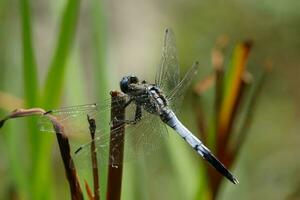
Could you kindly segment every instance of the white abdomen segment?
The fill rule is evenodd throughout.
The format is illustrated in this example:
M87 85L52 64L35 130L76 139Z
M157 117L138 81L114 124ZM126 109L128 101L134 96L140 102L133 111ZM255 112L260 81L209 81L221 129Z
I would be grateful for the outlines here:
M172 111L168 111L168 116L169 120L163 120L166 124L176 131L187 143L191 145L192 148L196 151L206 160L217 170L223 175L231 181L233 183L237 185L238 181L226 168L210 151L199 139L195 136L180 122L176 116Z

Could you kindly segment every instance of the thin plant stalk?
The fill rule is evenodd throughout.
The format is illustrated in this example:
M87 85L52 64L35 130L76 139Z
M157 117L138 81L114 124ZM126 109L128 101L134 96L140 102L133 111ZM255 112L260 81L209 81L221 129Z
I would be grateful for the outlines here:
M95 119L91 118L88 116L87 115L87 119L89 123L89 127L92 141L91 146L91 150L92 168L93 175L94 193L94 200L100 200L99 187L99 179L98 170L97 157L97 153L96 149L95 140L96 123Z

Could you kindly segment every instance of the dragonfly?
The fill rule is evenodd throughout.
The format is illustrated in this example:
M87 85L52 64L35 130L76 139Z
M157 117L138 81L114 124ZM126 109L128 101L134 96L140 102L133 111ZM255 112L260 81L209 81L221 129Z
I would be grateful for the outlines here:
M125 146L131 147L126 149L125 154L132 155L142 151L147 153L151 149L156 149L159 144L168 136L167 126L174 130L179 136L220 173L233 183L237 185L238 181L234 176L212 153L193 133L183 125L176 115L182 103L184 95L198 70L199 63L195 62L185 75L181 81L180 79L175 37L173 31L169 28L165 30L162 52L162 57L156 73L154 83L150 83L144 80L140 81L138 77L134 75L124 76L120 82L120 88L126 100L124 105L126 112L126 119L122 121L125 128L125 136L124 140ZM75 137L81 133L88 133L89 127L85 116L96 120L96 136L93 141L97 148L101 159L105 159L102 154L108 153L108 143L112 140L109 133L112 132L110 125L114 122L120 120L113 116L109 119L104 118L105 112L112 109L112 106L118 103L110 100L105 100L97 104L91 104L67 107L56 110L52 110L46 113L56 117L64 126L65 133L67 137ZM53 132L53 128L46 115L39 121L40 130ZM80 146L75 152L74 157L84 155L90 151L90 146L92 142L89 142ZM118 158L110 158L110 162L117 162Z

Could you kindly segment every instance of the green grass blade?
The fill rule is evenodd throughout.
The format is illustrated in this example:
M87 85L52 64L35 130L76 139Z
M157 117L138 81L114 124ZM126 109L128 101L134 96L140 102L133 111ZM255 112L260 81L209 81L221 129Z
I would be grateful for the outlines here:
M43 100L43 105L47 108L53 107L58 105L60 99L61 99L66 69L66 62L70 52L74 40L76 29L77 20L79 13L80 4L80 0L69 0L64 11L61 22L60 27L60 31L58 37L57 45L54 54L46 80L44 89Z
M91 25L93 36L93 44L95 55L94 53L95 78L97 86L97 94L99 99L105 99L107 98L109 94L108 87L108 83L107 68L105 67L106 49L107 45L106 43L107 39L106 24L106 20L104 10L104 5L102 5L102 1L97 0L93 0L91 9L92 11L91 21L92 27Z
M10 166L7 172L11 175L11 179L13 186L16 191L17 195L22 195L23 198L28 199L30 195L28 192L29 187L28 186L28 177L26 174L26 169L24 165L22 167L21 163L20 154L22 154L22 150L16 150L16 145L18 145L22 146L19 135L18 135L20 123L18 122L12 122L14 123L9 123L2 129L3 133L5 133L3 138L6 144L7 144L5 148L7 152L9 161L9 166Z
M61 99L65 76L67 62L75 36L77 20L79 13L80 4L80 0L69 0L63 12L62 18L60 22L60 28L55 50L46 79L45 85L43 89L43 95L41 98L42 100L41 104L45 109L54 107L58 106L60 99ZM33 177L33 186L37 192L35 195L35 199L43 199L45 196L47 199L51 199L49 185L51 185L50 162L49 156L53 140L51 136L44 134L40 134L38 140L42 148L38 152L38 164L37 162L35 177Z
M38 101L38 93L37 95L38 88L38 84L37 69L32 41L31 13L30 8L30 0L20 0L21 25L22 27L22 48L23 74L25 103L25 107L33 107L37 105ZM31 173L34 174L35 172L35 165L37 161L37 154L39 147L39 143L37 139L39 133L36 129L36 120L32 119L27 119L27 124L29 136L29 146L31 147L32 169ZM17 162L21 162L20 159L17 159L13 162L15 166L15 171L18 171L17 166L22 166L22 163L17 164ZM30 193L32 193L33 187Z
M36 106L37 100L38 82L37 75L37 71L34 53L32 42L31 16L30 12L30 8L29 1L27 0L20 0L20 4L22 24L22 32L23 54L23 70L24 86L26 105L27 106L29 107Z
M20 5L22 33L22 46L23 68L23 74L25 102L25 107L32 107L37 106L38 100L38 95L37 93L38 89L38 85L37 70L34 52L32 41L31 15L30 8L30 4L29 0L20 0ZM35 120L27 119L30 138L30 145L32 150L32 154L33 164L34 165L36 157L36 153L38 148L38 142L36 139L39 133L36 129L36 124Z

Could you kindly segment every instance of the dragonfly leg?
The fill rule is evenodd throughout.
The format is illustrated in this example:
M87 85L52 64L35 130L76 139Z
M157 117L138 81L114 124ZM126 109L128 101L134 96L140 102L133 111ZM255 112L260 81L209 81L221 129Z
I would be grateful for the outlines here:
M113 120L113 121L110 122L110 125L112 125L114 120L114 122L116 122L128 124L132 124L133 125L140 121L142 117L142 107L138 105L137 104L136 109L134 119L130 119L120 120L115 117Z
M125 109L133 100L131 97L123 106Z
M142 116L142 107L139 105L136 106L135 119L133 119L137 122L141 120Z
M131 124L134 125L141 120L142 116L142 107L140 105L136 105L136 108L135 115L134 119L130 120L125 120L126 125L127 124Z
M136 105L136 107L135 116L133 120L124 120L126 121L125 123L129 124L133 124L133 125L140 121L142 117L142 107L140 105Z

